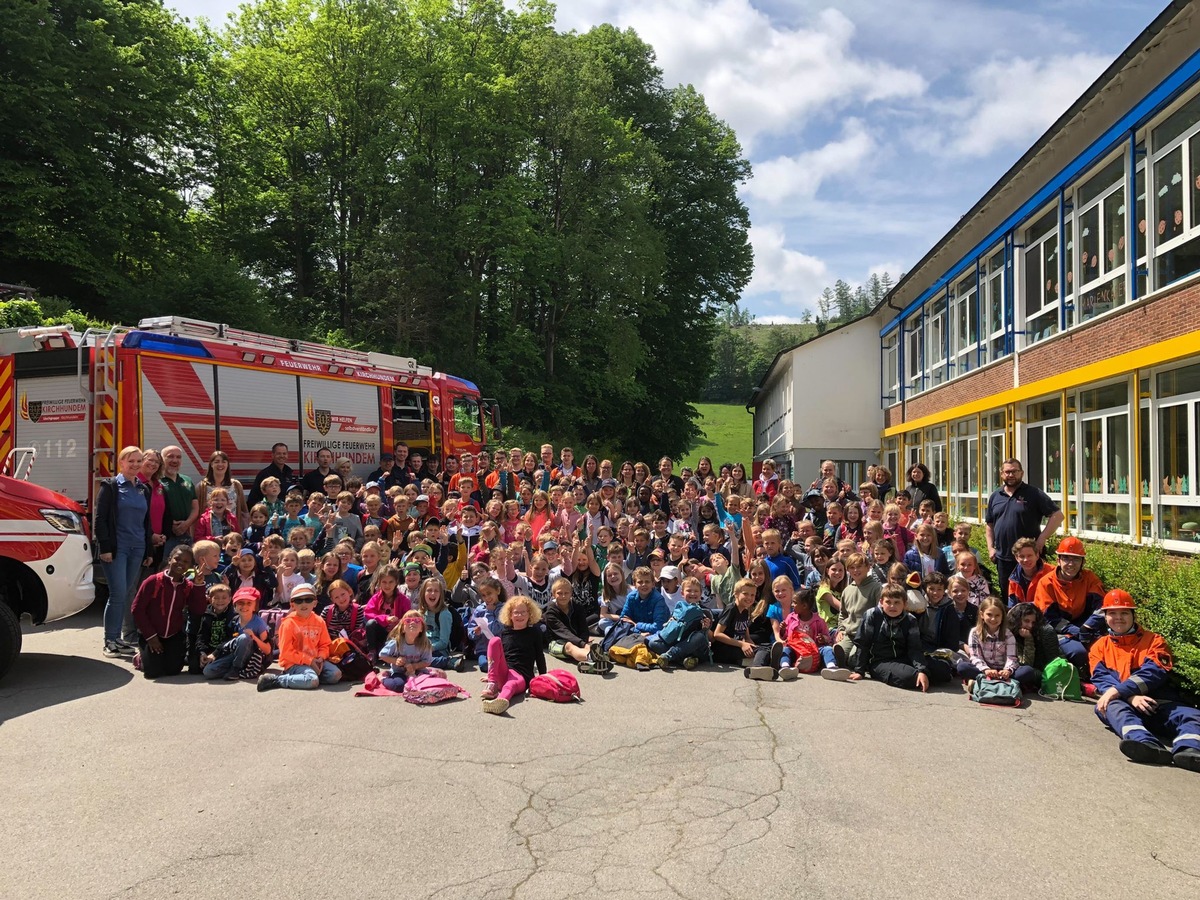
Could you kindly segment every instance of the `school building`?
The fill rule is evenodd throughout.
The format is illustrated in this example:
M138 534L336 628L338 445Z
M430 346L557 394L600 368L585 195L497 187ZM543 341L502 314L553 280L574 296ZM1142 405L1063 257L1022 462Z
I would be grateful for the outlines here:
M988 495L998 487L1000 461L1012 455L1023 460L1027 481L1042 488L1063 505L1069 530L1089 538L1137 542L1160 541L1171 551L1200 551L1200 2L1170 4L1077 101L910 271L870 316L780 353L753 397L756 460L771 457L807 484L818 472L811 454L838 459L844 477L854 473L849 465L881 461L898 474L915 461L925 462L955 517L979 519ZM847 359L858 360L867 373L863 385L843 382ZM830 355L843 359L836 378L819 361Z

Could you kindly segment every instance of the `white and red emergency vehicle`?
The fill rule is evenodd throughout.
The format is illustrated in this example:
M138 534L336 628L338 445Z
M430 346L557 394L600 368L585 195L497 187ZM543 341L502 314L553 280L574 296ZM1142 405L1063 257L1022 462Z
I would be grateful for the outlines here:
M0 679L8 671L19 653L22 641L20 619L27 614L35 625L68 617L91 605L95 595L92 548L82 507L66 497L12 474L28 476L36 455L29 447L7 453L0 463ZM0 400L4 400L4 389L0 386Z
M232 473L246 485L271 459L271 445L282 442L290 448L289 463L299 476L315 467L316 451L323 446L352 461L355 473L364 476L378 467L380 456L401 441L428 457L478 451L499 434L499 409L471 382L419 365L416 360L283 338L186 318L166 317L142 320L136 327L78 332L67 326L0 330L0 459L15 446L37 448L37 465L30 480L92 508L97 481L114 473L117 452L126 445L159 448L173 444L183 448L183 472L198 481L205 475L210 454L218 448L229 455Z

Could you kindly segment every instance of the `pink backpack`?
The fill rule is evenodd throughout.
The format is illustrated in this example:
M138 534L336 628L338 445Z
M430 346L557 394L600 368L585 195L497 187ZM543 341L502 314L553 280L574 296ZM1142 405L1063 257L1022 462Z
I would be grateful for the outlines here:
M576 676L559 668L534 676L529 686L530 694L537 698L560 703L582 701Z
M408 680L404 687L403 698L406 702L421 705L435 704L449 699L470 698L470 693L441 676L430 673L419 673Z

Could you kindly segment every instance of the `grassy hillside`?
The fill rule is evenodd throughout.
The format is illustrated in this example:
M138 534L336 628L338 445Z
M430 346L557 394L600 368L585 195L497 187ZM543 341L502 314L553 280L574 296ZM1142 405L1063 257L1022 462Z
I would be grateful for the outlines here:
M724 462L742 462L749 472L751 467L753 418L741 404L716 404L694 403L701 416L699 424L703 434L698 443L685 455L683 464L694 468L700 456L708 456L716 469Z

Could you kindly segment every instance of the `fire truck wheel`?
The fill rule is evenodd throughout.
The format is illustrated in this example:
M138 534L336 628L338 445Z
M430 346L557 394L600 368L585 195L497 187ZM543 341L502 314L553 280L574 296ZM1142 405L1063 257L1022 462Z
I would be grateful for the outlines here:
M8 672L20 652L22 640L22 633L19 620L14 611L4 599L2 591L0 593L0 680Z

